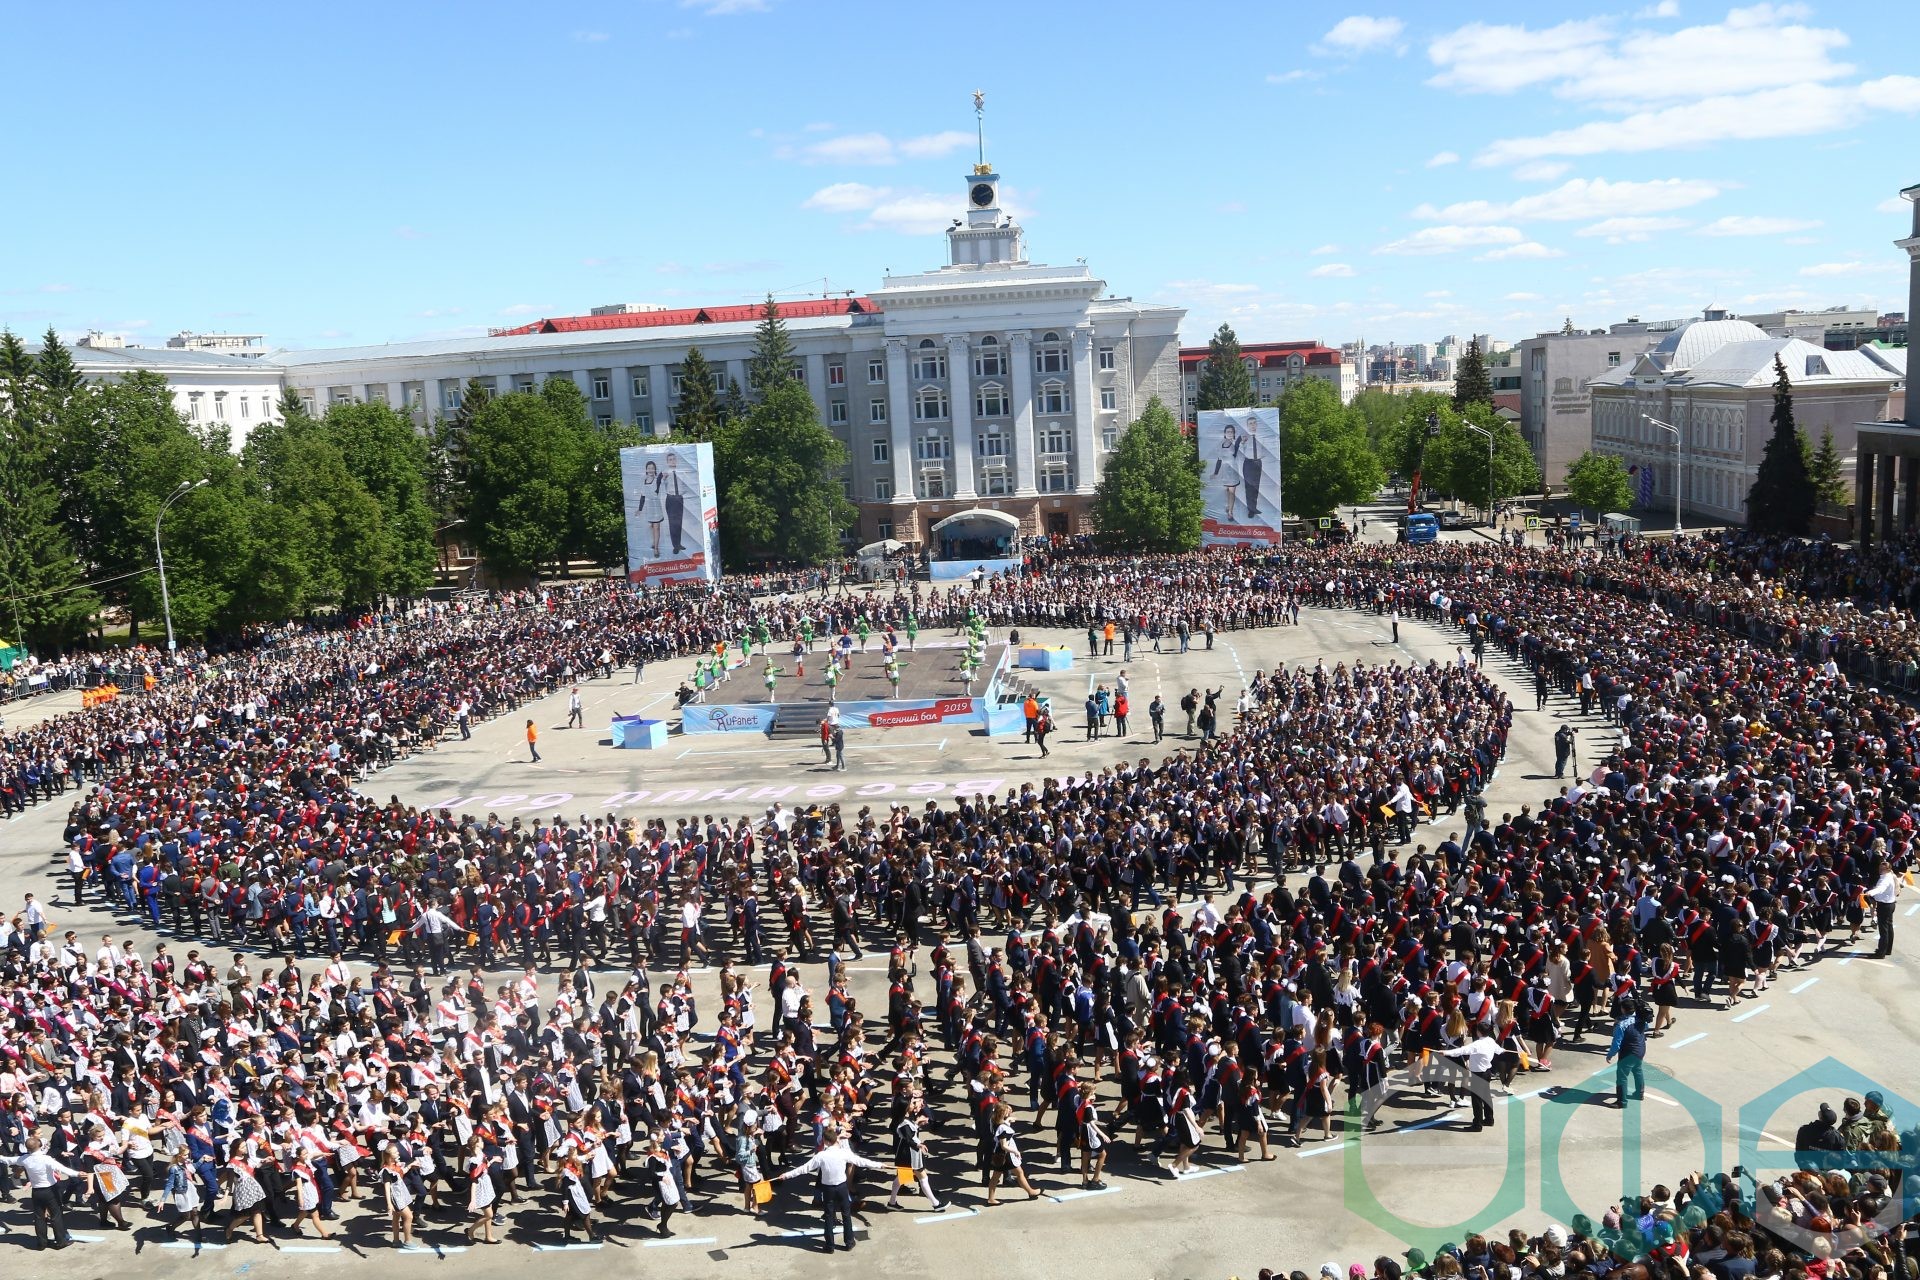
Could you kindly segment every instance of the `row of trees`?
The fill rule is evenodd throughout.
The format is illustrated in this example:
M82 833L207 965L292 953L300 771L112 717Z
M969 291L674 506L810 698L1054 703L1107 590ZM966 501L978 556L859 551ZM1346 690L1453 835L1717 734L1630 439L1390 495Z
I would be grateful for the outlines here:
M159 583L153 572L156 518L181 486L195 486L173 503L165 518L169 594L176 631L188 635L228 632L325 608L363 608L383 596L417 594L431 583L434 553L425 443L405 417L379 405L338 406L316 419L291 398L281 406L281 421L259 425L236 455L225 424L189 424L178 412L163 378L143 372L112 382L83 381L67 348L51 330L35 353L10 332L0 336L0 617L9 638L45 650L72 643L96 628L103 607L125 609L134 637L163 614Z
M1283 506L1287 514L1311 520L1370 498L1390 474L1408 478L1419 469L1426 487L1479 503L1488 495L1489 442L1467 424L1492 433L1492 488L1497 499L1532 490L1539 480L1532 456L1515 428L1497 416L1491 404L1491 387L1476 349L1470 348L1459 385L1469 398L1366 390L1344 405L1332 384L1314 377L1294 381L1278 398ZM1122 436L1109 460L1095 500L1095 525L1115 545L1150 550L1179 550L1198 546L1201 530L1201 476L1196 442L1156 398ZM1213 337L1197 390L1196 407L1202 410L1246 407L1260 402L1234 330L1223 324Z
M146 372L102 383L83 380L68 349L51 329L35 352L10 333L0 335L0 639L54 651L101 629L103 609L124 610L135 639L162 614L153 535L163 504L170 610L179 635L233 634L246 626L417 595L434 583L437 533L459 526L493 572L511 581L579 561L618 566L625 556L619 450L652 439L630 424L597 425L582 391L568 378L550 379L537 390L498 395L476 379L458 409L423 435L405 413L381 404L334 404L316 416L292 395L234 451L226 423L191 424L178 412L164 379ZM737 564L761 560L816 562L834 553L858 514L836 478L847 457L793 373L792 343L769 298L750 369L751 398L735 385L717 392L700 352L688 353L673 439L713 444L726 559Z

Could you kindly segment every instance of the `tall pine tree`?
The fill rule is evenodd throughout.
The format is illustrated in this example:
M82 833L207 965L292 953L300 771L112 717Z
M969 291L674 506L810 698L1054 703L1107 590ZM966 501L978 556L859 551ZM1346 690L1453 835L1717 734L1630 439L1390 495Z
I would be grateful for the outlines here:
M55 397L56 401L62 401L81 384L82 378L69 349L64 345L51 325L42 339L42 349L36 361L36 371L41 382Z
M690 347L681 364L681 385L673 416L674 436L695 441L711 440L722 419L718 393L715 387L712 367L697 347Z
M1492 404L1493 396L1490 378L1476 340L1470 340L1460 359L1455 378L1454 403L1456 409L1464 410L1467 406L1477 403Z
M1232 327L1223 323L1209 343L1209 353L1200 377L1195 408L1202 410L1250 407L1255 404L1252 378L1244 364L1240 345Z
M52 482L49 399L34 377L34 361L13 333L0 333L0 598L0 648L13 643L44 654L82 636L99 601L83 584L84 575L60 518L60 492Z
M1843 462L1835 447L1831 426L1824 430L1820 446L1814 453L1808 465L1810 479L1814 487L1817 504L1843 512L1848 504L1850 493L1843 474Z
M1809 472L1806 448L1795 423L1791 383L1782 360L1776 353L1771 434L1747 500L1748 526L1757 532L1802 536L1808 533L1818 498Z
M755 348L748 365L750 387L755 394L764 397L779 385L793 378L794 347L773 297L770 293L766 298L756 331Z

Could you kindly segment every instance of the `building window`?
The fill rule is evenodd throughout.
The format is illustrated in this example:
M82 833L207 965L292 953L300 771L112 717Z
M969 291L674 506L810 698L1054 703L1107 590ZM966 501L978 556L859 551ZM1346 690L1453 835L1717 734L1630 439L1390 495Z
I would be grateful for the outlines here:
M682 372L675 371L670 374L670 388L671 396L676 402L682 397L684 381Z
M241 396L239 399L239 414L242 421L250 419L250 404L248 396Z
M316 407L314 392L307 391L301 393L301 402L303 411L310 417L314 416ZM194 416L197 421L197 400L196 398Z
M611 386L610 377L606 375L594 375L591 380L591 399L598 401L610 399L611 395Z
M1069 360L1066 344L1062 343L1057 333L1049 331L1043 335L1041 341L1034 349L1034 372L1043 374L1068 372Z
M867 381L871 384L881 384L885 382L885 359L880 357L869 358L867 369Z
M997 431L990 431L978 439L977 452L981 458L997 458L1004 457L1006 453L1005 443L1007 438Z
M883 398L872 398L870 402L870 423L877 424L883 424L887 422L887 401Z
M872 439L872 461L876 464L887 464L890 460L890 443L885 437Z
M829 423L843 425L849 421L847 403L842 400L836 400L829 403Z
M876 525L878 537L883 540L890 539L893 537L894 527L891 521L879 521Z
M827 377L828 385L834 387L840 387L845 385L845 365L841 363L827 364Z
M193 422L200 422L200 393L190 393L188 399L188 412L189 420Z
M443 406L446 411L455 412L460 409L463 398L463 392L457 384L443 387Z
M512 389L518 393L531 395L536 393L536 383L534 377L528 376L517 380Z
M1039 477L1039 490L1044 493L1065 493L1070 489L1068 464L1061 462L1043 464Z
M711 375L712 390L718 395L724 395L728 392L727 376L724 370L714 370Z
M410 389L408 396L408 402L411 408L416 411L424 409L424 388L417 386Z
M1117 448L1119 429L1117 425L1109 423L1101 428L1101 442L1103 450L1110 452Z
M945 436L931 435L916 439L916 455L921 462L943 461L951 457L950 441Z
M890 502L893 496L892 483L889 478L876 478L873 483L874 500L881 502Z
M653 434L653 422L651 414L642 412L635 416L635 425L640 432L647 434Z
M943 471L927 471L922 473L919 486L924 498L937 499L946 497L946 479Z
M983 468L980 474L980 487L985 496L1006 496L1010 491L1008 472L1006 466L996 465Z
M648 385L647 374L636 374L631 376L631 394L637 398L648 398Z
M939 421L947 419L949 415L948 398L942 389L930 386L921 389L915 396L914 405L914 416L916 421Z
M1117 393L1114 387L1103 387L1100 391L1100 409L1110 411L1117 409Z
M1049 381L1040 387L1037 400L1040 413L1063 414L1071 411L1071 401L1066 385L1058 381Z
M1607 363L1608 367L1617 367L1620 363L1621 353L1617 351L1607 352Z
M1103 345L1098 348L1098 368L1103 371L1111 371L1115 369L1115 348L1111 345Z
M985 383L976 392L975 414L982 418L1006 416L1008 412L1008 401L1004 391L1000 385L993 383Z
M974 359L974 374L980 377L998 377L1007 375L1006 356L993 336L989 335L981 339L979 350Z
M603 429L610 427L614 423L613 415L609 414L597 414L595 417L595 425Z
M945 349L936 345L931 339L925 339L919 344L913 365L913 375L916 379L931 380L947 378L947 361Z
M225 393L215 392L214 397L214 416L216 421L226 421L226 413Z
M1039 451L1043 454L1065 454L1069 448L1069 436L1066 428L1058 423L1048 423L1039 434Z

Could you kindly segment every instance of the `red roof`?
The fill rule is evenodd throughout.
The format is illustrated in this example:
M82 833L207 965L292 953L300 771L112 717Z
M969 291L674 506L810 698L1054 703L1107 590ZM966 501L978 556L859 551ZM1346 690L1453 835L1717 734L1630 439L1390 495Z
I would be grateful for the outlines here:
M685 308L624 314L573 316L542 319L517 327L491 331L493 336L578 332L717 323L755 322L762 317L764 303ZM868 314L879 310L869 297L840 297L775 303L781 319Z
M1299 341L1243 344L1242 357L1255 359L1259 368L1281 368L1287 366L1293 356L1301 356L1303 364L1321 366L1342 364L1341 352L1314 341ZM1181 348L1179 358L1183 370L1190 372L1204 364L1210 352L1210 347Z

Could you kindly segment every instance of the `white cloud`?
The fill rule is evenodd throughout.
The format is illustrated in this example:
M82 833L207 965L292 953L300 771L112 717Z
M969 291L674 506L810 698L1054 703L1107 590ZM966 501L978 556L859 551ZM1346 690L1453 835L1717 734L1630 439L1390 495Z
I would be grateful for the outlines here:
M1606 20L1576 20L1535 31L1521 26L1472 23L1434 39L1428 45L1428 57L1441 71L1427 82L1433 86L1471 92L1502 93L1579 74L1611 36Z
M929 234L946 229L954 221L956 202L951 196L927 192L904 192L893 195L877 204L870 211L866 221L858 225L858 230L880 230L908 234Z
M1658 0L1658 2L1639 11L1634 15L1637 20L1664 19L1678 17L1681 8L1676 0Z
M1435 168L1457 163L1461 158L1459 154L1449 150L1434 154L1426 163L1426 168Z
M1223 214L1235 215L1247 213L1247 204L1243 201L1237 200L1225 201L1216 207L1216 211Z
M1431 255L1455 252L1461 249L1491 245L1517 244L1525 238L1517 228L1506 226L1473 226L1443 225L1424 228L1407 237L1389 242L1372 251L1377 254L1404 255Z
M415 313L421 318L438 318L456 316L463 313L463 309L457 306L452 306L441 308L428 308Z
M543 315L550 314L553 310L552 304L537 304L520 303L509 305L500 309L498 314L504 316L514 316Z
M1809 230L1822 225L1821 221L1771 216L1727 215L1699 227L1700 234L1719 237L1783 235L1787 233Z
M1564 251L1546 246L1537 242L1528 241L1476 255L1475 261L1540 260L1565 256Z
M1264 78L1266 83L1274 85L1281 85L1316 79L1320 78L1320 73L1303 69L1294 69L1284 72L1267 74Z
M1347 55L1360 54L1394 46L1405 29L1404 21L1393 17L1382 18L1363 15L1354 15L1343 19L1328 31L1316 48L1316 52Z
M1335 262L1320 265L1309 271L1308 276L1318 278L1349 278L1355 275L1354 269L1348 264Z
M1514 302L1532 302L1541 300L1543 296L1536 293L1522 291L1505 294L1503 300Z
M1815 264L1800 269L1799 274L1806 277L1833 277L1863 274L1883 270L1887 264L1856 261Z
M1452 295L1451 290L1435 290L1426 292L1423 296L1428 299L1441 299L1450 298Z
M834 183L815 192L802 203L802 207L832 212L849 212L871 209L887 197L891 189L855 182Z
M1337 244L1328 243L1320 246L1312 250L1311 254L1317 256L1325 255L1339 252L1340 248Z
M1912 205L1900 196L1891 196L1879 202L1875 207L1876 211L1884 213L1897 213L1909 211Z
M778 158L799 160L805 163L878 166L895 164L900 161L939 158L974 143L974 135L962 131L950 130L929 134L896 139L879 132L847 134L798 147L784 146L775 150Z
M572 38L575 42L595 44L608 42L611 38L609 33L598 31L582 31L574 31Z
M1513 164L1549 156L1576 156L1690 148L1731 140L1756 140L1814 135L1848 127L1877 112L1920 113L1920 77L1894 75L1858 84L1839 86L1804 84L1743 94L1731 94L1587 124L1539 136L1498 139L1475 158L1479 165Z
M710 16L732 16L749 13L767 12L771 8L769 0L680 0L680 8L700 11Z
M1574 167L1568 162L1539 160L1523 164L1515 168L1510 176L1520 181L1552 181L1564 175Z
M1686 220L1670 217L1623 216L1608 218L1577 230L1575 234L1582 237L1603 237L1613 244L1643 241L1655 233L1682 229L1689 225Z
M1531 220L1565 221L1599 217L1638 215L1688 207L1719 195L1721 187L1707 181L1679 179L1609 182L1603 179L1571 179L1554 189L1503 203L1480 200L1461 202L1439 208L1423 203L1411 215L1421 219L1461 223L1513 222Z

